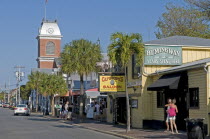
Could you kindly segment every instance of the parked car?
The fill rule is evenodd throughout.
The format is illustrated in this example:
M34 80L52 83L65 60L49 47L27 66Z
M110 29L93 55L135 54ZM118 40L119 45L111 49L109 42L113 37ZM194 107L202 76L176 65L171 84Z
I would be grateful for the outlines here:
M9 108L9 109L14 110L15 106L14 105L10 105Z
M0 107L2 107L2 103L0 103Z
M24 114L25 115L29 116L30 114L30 110L26 104L18 104L20 105L16 105L18 106L14 108L14 115Z
M9 106L9 103L5 103L1 106L4 108L9 108L10 104Z

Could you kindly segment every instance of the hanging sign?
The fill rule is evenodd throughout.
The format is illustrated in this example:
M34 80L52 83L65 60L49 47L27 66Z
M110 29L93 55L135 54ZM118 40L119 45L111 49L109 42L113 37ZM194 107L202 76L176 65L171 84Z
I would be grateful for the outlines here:
M113 75L100 75L99 78L99 92L125 92L125 76L117 75L111 76Z
M181 65L182 63L182 47L178 46L145 46L145 53L144 64L147 65Z

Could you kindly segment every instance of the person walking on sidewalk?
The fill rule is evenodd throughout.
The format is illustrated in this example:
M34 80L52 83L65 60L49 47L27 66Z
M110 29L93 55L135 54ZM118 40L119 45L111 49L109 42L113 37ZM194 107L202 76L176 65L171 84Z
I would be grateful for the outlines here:
M72 120L72 114L73 106L73 102L70 106L69 104L67 117L68 120Z
M176 113L178 113L178 110L176 104L175 106L176 101L177 100L173 99L171 104L169 105L170 107L170 109L168 110L170 122L172 134L174 134L173 127L175 128L177 135L178 133L177 127L175 122L176 118Z
M166 113L167 113L166 121L165 121L167 129L166 128L165 132L169 132L169 120L170 122L169 117L169 111L168 110L170 109L170 105L172 100L169 98L168 98L167 102L169 103L164 106L167 107Z
M69 104L69 102L67 101L64 107L64 119L67 119L68 110Z
M100 105L96 102L95 101L94 111L95 119L98 120L100 112Z

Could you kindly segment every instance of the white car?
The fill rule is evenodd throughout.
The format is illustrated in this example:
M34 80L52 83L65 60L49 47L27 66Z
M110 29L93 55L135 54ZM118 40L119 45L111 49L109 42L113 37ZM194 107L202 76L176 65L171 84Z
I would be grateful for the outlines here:
M14 108L14 115L23 114L29 116L30 114L30 110L26 104L18 104L20 105L16 105L18 106Z
M0 103L0 107L2 107L2 103Z

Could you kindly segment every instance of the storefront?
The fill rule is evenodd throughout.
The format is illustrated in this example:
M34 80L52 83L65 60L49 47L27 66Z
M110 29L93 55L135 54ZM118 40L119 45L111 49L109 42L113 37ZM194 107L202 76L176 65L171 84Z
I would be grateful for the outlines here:
M164 128L165 124L164 122L166 114L164 105L166 104L168 98L176 98L176 104L179 110L176 122L179 129L185 129L185 118L205 118L204 122L206 131L209 131L209 97L210 93L209 83L210 79L209 75L210 51L210 40L198 38L182 36L174 36L167 38L151 41L145 43L145 48L144 65L141 69L139 78L134 78L133 74L135 74L133 69L136 69L133 59L132 59L128 68L128 82L140 81L142 84L128 88L131 105L131 126L139 128ZM113 110L113 102L116 98L116 95L121 95L126 94L123 92L111 93L108 101L109 115L107 119L108 122L113 122L114 116ZM133 103L138 107L132 107Z

